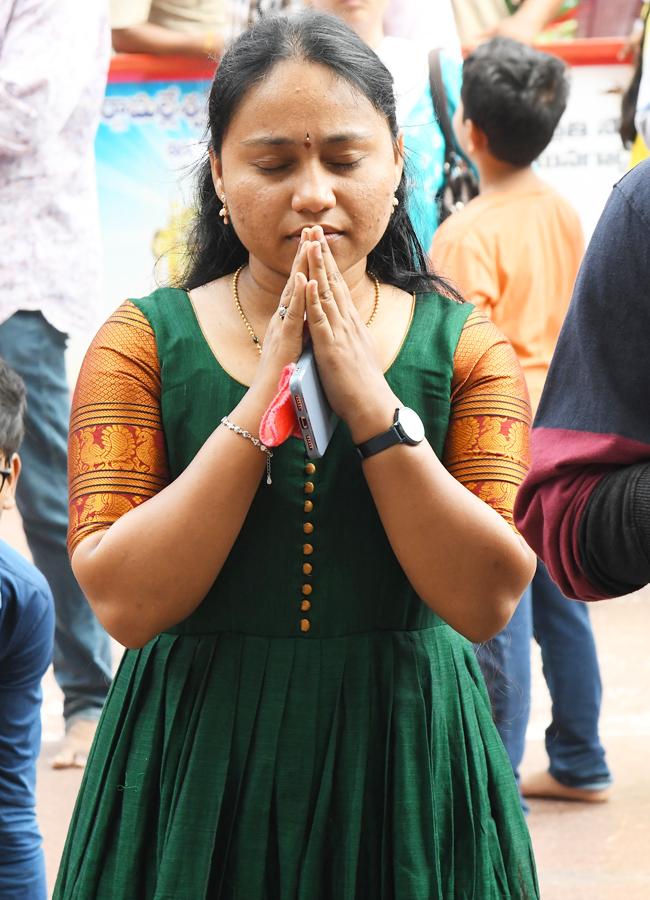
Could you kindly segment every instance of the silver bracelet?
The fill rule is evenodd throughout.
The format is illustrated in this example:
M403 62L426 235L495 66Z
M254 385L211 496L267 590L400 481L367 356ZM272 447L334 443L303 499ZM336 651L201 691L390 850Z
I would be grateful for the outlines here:
M228 418L224 416L220 423L232 431L243 436L244 438L248 439L263 452L266 454L267 484L271 485L271 463L270 461L273 456L273 452L247 431L242 429L238 426L230 422Z

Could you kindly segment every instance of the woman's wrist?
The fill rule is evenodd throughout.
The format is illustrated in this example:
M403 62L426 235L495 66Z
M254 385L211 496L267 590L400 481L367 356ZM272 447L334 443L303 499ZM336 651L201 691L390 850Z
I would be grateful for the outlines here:
M218 59L223 54L224 42L222 33L218 31L209 31L204 35L203 52L207 57Z
M397 397L389 389L380 395L374 395L347 417L346 422L350 430L352 438L355 444L363 443L390 429L393 424L396 409L402 405Z
M521 30L523 36L527 37L529 41L534 42L540 32L543 30L547 23L548 17L545 13L546 9L533 6L528 3L524 3L510 18L503 21L508 21Z
M234 409L227 414L229 420L241 428L251 433L254 437L259 438L259 431L262 418L266 409L263 405L247 395Z
M228 418L241 428L246 430L256 437L259 437L259 430L262 418L278 391L279 374L277 378L272 374L261 377L256 376L252 384L238 405L228 414Z

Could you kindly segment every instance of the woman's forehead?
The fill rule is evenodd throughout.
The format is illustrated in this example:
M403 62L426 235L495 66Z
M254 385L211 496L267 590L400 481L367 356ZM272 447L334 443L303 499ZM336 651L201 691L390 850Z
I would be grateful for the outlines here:
M292 60L276 65L262 82L252 87L243 98L229 128L230 136L246 143L271 135L284 139L293 136L296 140L308 133L323 138L327 135L331 137L346 134L369 137L379 130L388 128L385 118L361 91L324 65Z

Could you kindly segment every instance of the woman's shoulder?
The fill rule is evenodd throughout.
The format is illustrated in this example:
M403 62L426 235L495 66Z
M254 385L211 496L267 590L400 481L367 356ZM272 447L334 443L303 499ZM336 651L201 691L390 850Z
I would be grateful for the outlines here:
M158 380L159 372L156 333L147 315L137 305L137 301L129 299L124 301L106 320L95 335L85 355L77 388L84 383L95 383L98 379L111 381L124 375L138 379L145 372L147 381L151 378Z
M142 369L153 372L158 370L158 338L172 328L172 323L178 323L185 305L191 307L186 292L175 288L163 287L144 297L126 299L102 324L92 341L85 358L84 366L92 368L96 373L102 369L111 374L114 364L121 366L115 360L125 357L134 370Z
M464 321L471 313L475 309L474 305L466 301L457 299L439 291L424 291L420 292L416 292L416 304L431 311L438 310Z
M494 323L472 303L465 301L459 301L442 293L432 292L416 293L416 307L421 317L418 332L423 335L435 329L446 332L454 345L454 380L462 379L480 363L484 373L499 374L500 365L506 360L509 369L511 360L515 371L519 372L520 368L516 355L508 339ZM421 321L425 316L427 321Z
M414 341L429 352L441 353L452 358L467 322L475 308L472 304L458 300L439 292L427 291L416 293L411 332Z
M171 313L178 314L179 309L188 306L188 293L184 289L173 287L164 286L158 288L151 293L141 298L130 298L125 302L134 305L153 325L152 320Z
M526 381L518 358L509 340L485 314L468 302L469 313L461 330L454 358L454 371L452 383L452 403L475 394L480 395L482 403L488 393L510 398L510 403L516 405L520 415L530 426L532 418Z

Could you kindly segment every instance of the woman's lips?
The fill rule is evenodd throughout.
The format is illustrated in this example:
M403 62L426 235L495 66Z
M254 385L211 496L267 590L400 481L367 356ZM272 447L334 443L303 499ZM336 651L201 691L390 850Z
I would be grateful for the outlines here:
M325 232L325 237L329 245L334 242L343 236L344 232ZM291 235L288 239L298 245L300 240L301 234Z

